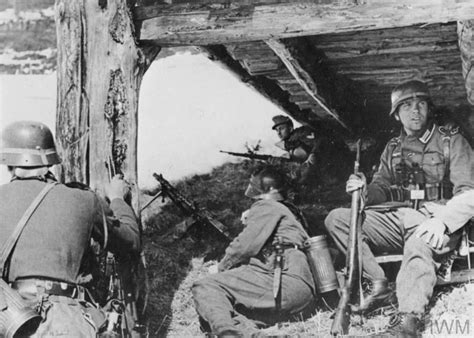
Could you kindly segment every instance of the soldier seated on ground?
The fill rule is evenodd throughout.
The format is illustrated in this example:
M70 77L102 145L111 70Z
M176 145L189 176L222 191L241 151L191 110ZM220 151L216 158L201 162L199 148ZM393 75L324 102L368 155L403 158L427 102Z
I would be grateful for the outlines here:
M395 254L403 254L402 264L396 280L396 288L401 321L394 329L393 333L413 335L418 333L418 325L431 298L436 281L436 264L443 253L447 253L455 248L461 235L460 229L462 223L450 221L458 217L448 208L442 213L442 217L437 217L441 205L449 201L452 197L474 188L474 156L472 148L463 136L454 128L448 128L436 125L432 119L433 106L426 84L419 81L410 81L397 86L392 93L392 107L390 115L402 124L401 134L389 142L381 156L380 165L371 183L367 185L364 177L353 175L348 180L346 190L350 192L359 189L363 190L367 204L362 231L363 239L361 249L364 276L371 281L372 288L362 304L354 310L367 313L393 300L393 294L388 285L385 273L375 260L374 254L390 253ZM326 227L341 251L346 252L350 218L350 209L339 208L330 212L325 221ZM375 204L386 204L379 208L374 208Z
M202 320L208 324L213 334L222 335L249 335L257 331L258 325L273 324L280 320L289 318L311 308L314 303L315 287L306 256L301 249L308 236L299 219L297 209L285 201L286 193L286 177L278 171L270 167L266 167L257 171L252 175L245 195L256 200L244 217L246 226L239 236L232 241L226 250L224 258L209 272L218 272L194 283L192 290L197 311ZM280 240L283 250L281 266L275 265L276 255L275 246ZM275 269L281 267L281 276Z
M273 117L274 126L271 128L276 131L280 140L276 145L279 148L288 152L289 157L294 161L300 163L299 168L292 175L296 180L298 185L304 189L314 190L318 186L326 186L336 183L341 177L346 177L349 173L346 160L350 155L349 150L345 143L339 139L317 134L309 128L304 126L294 129L292 120L286 116L278 115Z
M129 190L129 186L121 177L115 176L105 190L110 204L91 191L71 187L58 183L53 174L49 170L51 166L60 163L51 132L47 126L38 122L23 121L14 123L5 127L1 135L0 152L0 164L7 165L12 177L10 182L0 186L0 253L16 238L16 245L11 249L4 266L3 279L15 289L32 309L36 309L43 318L36 333L38 336L95 337L98 329L105 321L105 315L95 304L87 290L78 284L82 277L89 274L84 265L91 237L97 241L105 248L121 257L130 254L138 255L140 247L138 225L133 210L123 201ZM28 212L33 206L37 207L27 218ZM18 236L12 235L22 228Z

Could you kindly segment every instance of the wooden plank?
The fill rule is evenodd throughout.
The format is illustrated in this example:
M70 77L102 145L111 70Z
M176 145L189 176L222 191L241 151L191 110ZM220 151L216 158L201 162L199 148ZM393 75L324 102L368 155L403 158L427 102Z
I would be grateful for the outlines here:
M474 20L468 20L470 21L458 22L458 31L459 47L461 52L462 68L462 73L465 81L465 85L467 93L467 98L470 104L474 106L474 70L473 66L474 54Z
M301 86L311 99L325 111L327 115L328 115L334 119L345 128L349 130L349 128L341 118L338 112L336 112L334 108L328 106L324 98L319 95L316 84L310 75L291 54L291 53L281 41L271 39L273 40L266 40L267 45L272 49L286 67L291 74Z
M376 262L380 264L398 262L402 261L403 257L403 255L382 255L384 256L379 256L375 257Z
M193 45L226 44L242 41L252 41L355 31L381 29L474 19L474 1L462 0L367 0L363 1L353 0L311 1L306 0L286 1L256 1L246 0L227 2L209 0L182 4L157 4L150 6L135 6L134 11L134 20L141 23L140 38L156 40L160 45Z
M451 279L449 281L445 281L439 280L437 281L436 285L444 285L460 283L465 283L474 281L474 269L465 269L467 270L452 271L451 275Z
M67 2L57 0L58 8L62 8L61 19L56 22L57 46L58 53L57 62L58 83L57 88L56 123L56 142L59 154L62 159L60 178L61 182L74 181L88 184L88 159L87 154L89 139L88 125L89 115L89 108L84 99L82 90L83 86L83 64L81 59L83 50L82 42L84 33L81 21L84 15L82 7L78 2L71 2L66 6Z

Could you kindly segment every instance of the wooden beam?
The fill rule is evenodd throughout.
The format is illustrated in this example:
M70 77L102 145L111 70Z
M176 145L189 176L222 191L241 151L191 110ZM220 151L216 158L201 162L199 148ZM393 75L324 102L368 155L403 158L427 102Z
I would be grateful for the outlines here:
M243 81L248 86L259 93L282 110L286 112L297 121L301 123L307 123L306 113L301 111L298 106L297 106L286 99L288 94L272 81L263 76L262 76L260 81L255 81L248 71L240 62L236 60L230 55L229 50L233 50L234 46L207 46L199 47L200 50L208 55L210 59L220 64L225 68L233 73ZM267 83L264 86L262 81Z
M324 98L319 95L317 87L311 76L299 63L292 55L286 46L280 40L271 39L264 42L272 49L286 67L291 74L301 86L303 89L315 103L321 107L325 112L345 128L349 130L348 127L337 112L333 108L329 107Z
M474 105L474 37L474 20L467 20L469 21L458 22L458 42L461 54L462 66L462 73L465 80L465 85L467 93L467 99L471 105Z
M140 39L154 40L161 45L193 45L226 44L236 42L285 38L362 30L382 29L422 24L427 24L474 19L474 1L464 0L336 0L324 0L266 1L259 0L217 1L208 0L189 3L166 4L160 3L150 6L138 6L134 8L134 20L140 31Z
M94 0L84 0L78 1L56 0L56 19L58 50L58 66L57 125L56 130L59 151L63 160L63 179L67 181L78 181L89 185L100 193L108 180L112 166L118 172L123 173L132 184L133 190L132 206L138 212L137 157L138 100L142 76L161 47L154 45L143 45L140 49L136 44L127 0L109 0L105 3Z

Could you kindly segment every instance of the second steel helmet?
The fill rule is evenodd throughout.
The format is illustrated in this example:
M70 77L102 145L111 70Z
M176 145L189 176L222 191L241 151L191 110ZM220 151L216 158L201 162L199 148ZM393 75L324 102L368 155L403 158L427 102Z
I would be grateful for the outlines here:
M23 167L27 167L46 166L60 163L61 162L56 150L52 133L48 127L40 122L26 121L18 121L7 126L2 130L0 140L0 164Z
M427 85L423 82L417 80L413 80L401 84L394 88L391 95L391 110L389 115L392 116L397 110L400 104L404 101L410 98L415 98L417 97L428 98L429 100L430 96L429 91Z

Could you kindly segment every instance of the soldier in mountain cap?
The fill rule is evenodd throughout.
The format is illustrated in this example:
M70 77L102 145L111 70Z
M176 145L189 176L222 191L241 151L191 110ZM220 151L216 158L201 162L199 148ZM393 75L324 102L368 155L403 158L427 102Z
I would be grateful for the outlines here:
M196 309L202 320L209 325L212 332L218 336L249 336L257 331L258 324L271 324L298 314L312 306L315 292L314 283L306 256L301 249L308 236L302 225L298 210L285 200L286 188L285 175L270 167L265 167L256 171L251 177L245 195L256 200L244 217L246 226L239 236L232 241L226 250L224 258L209 271L216 273L195 282L192 288ZM280 271L281 280L275 269L278 252L277 245L282 251ZM274 299L275 291L279 292L279 300ZM279 308L275 305L279 302ZM275 287L275 277L277 282Z
M418 335L420 321L432 295L436 279L436 263L441 255L454 249L460 237L462 224L451 222L449 218L456 216L447 212L441 217L435 217L440 206L453 197L474 187L474 156L472 148L456 127L448 126L438 126L433 120L433 104L426 84L416 80L403 83L393 90L391 98L392 104L390 115L402 124L400 135L390 140L381 155L379 168L368 186L363 176L351 175L346 186L348 193L361 188L366 199L365 219L362 228L363 240L361 249L363 265L363 274L372 282L372 289L359 307L355 311L368 312L390 302L393 298L384 272L375 260L374 254L391 253L403 254L403 259L396 283L399 308L398 324L392 329L395 334ZM350 209L340 208L330 212L325 221L327 229L342 252L346 252L350 218Z
M36 333L39 337L51 335L69 337L76 336L93 337L105 320L104 314L97 307L86 289L77 283L91 272L85 270L86 255L92 238L99 242L101 246L121 257L130 253L138 254L140 242L137 221L131 207L124 202L124 196L129 193L129 185L119 176L115 176L105 188L105 192L110 204L93 192L85 188L74 188L58 183L49 169L60 162L51 131L47 126L39 122L23 121L10 124L4 128L1 135L0 152L0 164L7 165L12 178L10 182L0 186L0 220L0 250L4 251L17 229L23 227L5 263L2 278L11 284L31 307L37 309L43 319ZM30 207L35 211L28 215Z
M339 159L349 155L349 150L342 140L321 135L316 135L310 128L303 126L295 129L292 121L289 117L282 115L272 117L273 123L272 129L276 131L280 141L275 145L279 148L288 152L290 158L296 162L300 163L300 168L295 174L299 186L306 187L313 190L317 185L329 184L333 183L340 176L346 175L349 173L344 163L336 163L334 154L338 154Z

